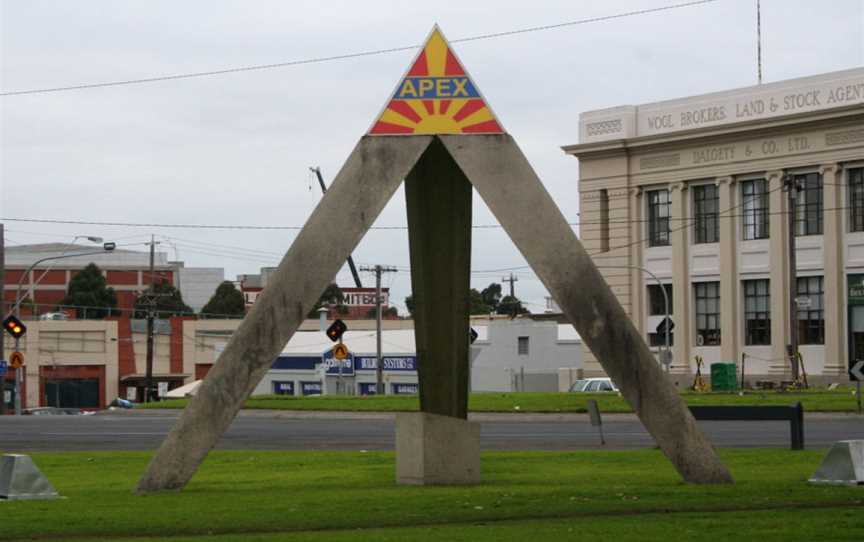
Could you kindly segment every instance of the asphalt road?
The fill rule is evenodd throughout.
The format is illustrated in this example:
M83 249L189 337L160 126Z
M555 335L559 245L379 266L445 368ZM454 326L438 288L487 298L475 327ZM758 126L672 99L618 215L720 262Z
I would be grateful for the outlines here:
M394 450L394 415L381 414L319 413L243 411L217 446L223 449L333 450ZM178 413L131 412L127 413L104 413L88 416L7 416L0 418L0 452L130 450L155 450L174 422ZM584 415L480 414L471 418L481 423L481 445L484 450L559 450L600 448L598 433ZM789 422L698 422L717 447L790 447ZM806 448L825 448L837 440L864 439L864 416L812 414L805 421ZM621 449L653 447L653 440L633 415L605 415L603 429L608 448Z

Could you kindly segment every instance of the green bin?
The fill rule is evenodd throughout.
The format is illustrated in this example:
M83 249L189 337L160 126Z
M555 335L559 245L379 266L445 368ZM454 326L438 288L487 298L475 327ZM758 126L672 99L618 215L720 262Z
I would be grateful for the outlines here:
M712 391L725 391L732 392L737 391L737 366L733 363L715 363L711 365L711 387Z

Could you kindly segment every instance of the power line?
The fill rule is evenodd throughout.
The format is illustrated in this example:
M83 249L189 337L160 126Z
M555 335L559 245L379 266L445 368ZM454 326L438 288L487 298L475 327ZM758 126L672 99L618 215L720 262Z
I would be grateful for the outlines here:
M24 217L0 217L0 221L70 225L110 226L115 227L146 228L220 230L281 231L300 231L304 227L299 225L286 225L282 226L268 225L220 224L168 223L125 222L105 221L89 221L73 219L38 218ZM647 223L650 219L637 219L589 220L567 221L571 227L587 225ZM408 225L394 225L392 226L371 226L369 230L390 231L408 230ZM236 252L255 252L263 255L281 257L280 253L235 247ZM502 224L474 224L471 229L503 229ZM749 215L741 214L727 214L731 210L744 206L743 202L717 214L729 217L743 217ZM201 245L212 245L220 248L229 246L180 239L175 237L163 237L185 243L195 243ZM693 222L695 218L691 217L675 217L671 216L664 219L671 221ZM847 183L835 183L823 182L823 186L851 186ZM787 211L767 212L767 214L785 213ZM765 192L765 196L776 190L776 188ZM844 207L836 209L845 209L849 207ZM828 211L833 209L824 209Z
M223 69L148 77L142 78L33 89L0 92L0 96L11 96L41 94L68 91L159 82L213 76L314 64L365 57L374 56L417 49L421 44L372 50L345 54L294 60L276 63L242 66ZM638 10L559 23L485 34L450 40L453 43L462 43L507 37L521 34L552 30L568 27L666 11L716 2L717 0L698 0Z
M71 225L83 225L146 228L203 229L226 230L251 230L300 231L304 226L270 226L248 225L225 225L203 224L163 223L110 222L106 221L92 221L64 219L21 218L12 217L0 217L1 221L20 222ZM407 224L398 226L372 226L369 230L408 230ZM499 224L482 224L472 226L473 229L498 229L503 227ZM579 224L576 222L571 222L571 227Z

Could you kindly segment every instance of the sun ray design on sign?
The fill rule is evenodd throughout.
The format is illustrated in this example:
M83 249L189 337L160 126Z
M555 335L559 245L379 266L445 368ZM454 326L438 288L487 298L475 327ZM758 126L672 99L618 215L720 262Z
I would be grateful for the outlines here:
M370 130L369 135L459 134L503 134L504 130L436 25L433 29L425 45L415 59L410 69L400 82L391 100Z

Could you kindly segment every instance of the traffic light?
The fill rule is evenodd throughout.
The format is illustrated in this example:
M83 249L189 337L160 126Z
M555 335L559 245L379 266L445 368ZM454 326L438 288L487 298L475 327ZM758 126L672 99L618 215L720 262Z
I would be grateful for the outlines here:
M9 315L3 322L3 327L13 338L18 339L23 336L26 332L26 327L18 318L13 315Z
M331 341L335 342L339 341L342 336L347 330L347 326L342 320L336 319L333 323L326 331L326 335L330 338Z

